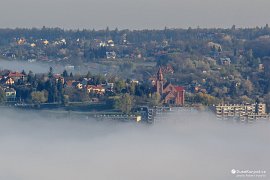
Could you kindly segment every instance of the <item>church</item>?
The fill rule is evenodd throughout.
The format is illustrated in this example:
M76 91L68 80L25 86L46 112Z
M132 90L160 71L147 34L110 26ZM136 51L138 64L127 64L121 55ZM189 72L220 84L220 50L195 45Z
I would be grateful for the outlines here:
M185 91L183 87L179 86L175 86L170 83L166 82L164 78L163 73L161 68L160 67L157 73L157 77L152 82L152 83L154 86L154 92L156 92L160 94L163 104L178 106L182 106L184 105L185 97Z

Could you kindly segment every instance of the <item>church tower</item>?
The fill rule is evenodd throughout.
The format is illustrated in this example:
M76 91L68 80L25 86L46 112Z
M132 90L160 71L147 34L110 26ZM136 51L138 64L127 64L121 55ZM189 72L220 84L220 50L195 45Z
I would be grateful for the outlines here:
M162 97L163 93L164 79L161 67L160 67L157 73L156 88L156 92L160 94Z

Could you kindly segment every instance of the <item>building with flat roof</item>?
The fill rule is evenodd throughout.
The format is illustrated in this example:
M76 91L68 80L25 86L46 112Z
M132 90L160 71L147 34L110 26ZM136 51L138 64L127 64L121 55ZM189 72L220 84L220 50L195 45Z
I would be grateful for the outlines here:
M235 117L252 119L261 118L267 118L268 116L268 114L266 112L266 104L262 103L256 103L252 104L220 104L215 106L215 112L217 117L222 118L231 118Z

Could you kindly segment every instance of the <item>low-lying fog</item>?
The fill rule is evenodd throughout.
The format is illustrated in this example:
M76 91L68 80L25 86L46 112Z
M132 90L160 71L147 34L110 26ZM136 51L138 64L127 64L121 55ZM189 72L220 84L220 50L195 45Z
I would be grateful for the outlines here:
M51 66L53 69L54 73L63 73L64 69L65 69L64 65L53 63L31 62L19 60L5 60L0 58L0 70L4 70L5 69L20 72L24 71L23 70L27 73L31 70L32 72L37 73L48 73ZM75 70L68 70L69 74L71 72L79 74L86 74L90 71L93 74L105 74L110 73L115 74L118 69L117 65L115 67L107 65L104 65L96 63L86 63L88 64L84 64L79 67L75 68Z
M16 60L6 60L0 59L0 70L4 70L5 69L15 71L22 72L23 69L27 74L31 69L32 72L37 73L47 73L49 70L50 66L52 66L54 68L54 72L57 73L62 73L64 69L64 67L60 65L56 66L56 65L50 65L45 63L35 62L32 63L24 61Z
M178 180L182 179L195 180L207 180L216 179L221 180L240 179L231 174L231 169L244 170L264 170L268 173L266 179L270 178L270 141L269 137L270 127L268 121L260 121L253 123L243 123L232 121L219 121L211 113L189 112L174 112L170 114L163 120L151 125L110 121L105 121L52 118L47 119L43 114L35 112L8 110L1 109L0 124L0 179L7 180Z

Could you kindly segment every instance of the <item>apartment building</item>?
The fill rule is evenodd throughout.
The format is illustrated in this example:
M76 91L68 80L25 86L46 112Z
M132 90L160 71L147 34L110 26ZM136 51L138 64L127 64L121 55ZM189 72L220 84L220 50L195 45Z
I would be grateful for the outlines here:
M268 117L268 115L266 112L266 104L260 103L256 103L252 104L220 104L215 106L215 110L217 117L223 118L222 117L228 118L233 117L237 117L242 118L240 117L255 118L261 118Z

